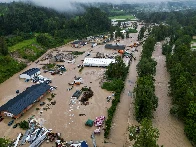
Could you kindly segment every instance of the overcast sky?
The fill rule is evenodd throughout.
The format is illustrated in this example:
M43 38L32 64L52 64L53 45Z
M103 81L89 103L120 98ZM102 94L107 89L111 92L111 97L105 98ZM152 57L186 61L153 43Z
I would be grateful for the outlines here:
M69 10L73 9L71 10L77 9L71 4L74 2L87 2L91 3L96 2L105 2L118 3L125 2L129 3L138 2L136 3L141 2L158 2L169 1L173 1L171 0L14 0L16 1L30 1L35 3L40 6L48 7L53 8L60 11ZM13 0L0 0L0 2L12 2Z

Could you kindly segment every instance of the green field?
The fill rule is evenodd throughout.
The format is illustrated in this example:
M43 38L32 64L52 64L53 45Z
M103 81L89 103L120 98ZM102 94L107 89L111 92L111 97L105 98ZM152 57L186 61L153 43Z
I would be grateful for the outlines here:
M130 15L121 15L117 16L109 17L109 19L134 19L134 16Z
M9 51L12 51L10 52L15 51L22 48L30 45L36 43L36 39L34 37L33 39L25 40L13 46L9 47L8 46Z

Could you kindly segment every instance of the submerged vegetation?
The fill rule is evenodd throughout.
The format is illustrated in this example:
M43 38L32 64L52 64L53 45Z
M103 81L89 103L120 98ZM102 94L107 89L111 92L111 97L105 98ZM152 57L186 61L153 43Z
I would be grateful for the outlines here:
M105 75L106 75L108 81L103 83L103 84L102 88L107 90L110 91L115 91L114 98L112 101L112 105L108 110L108 117L105 123L105 128L106 126L104 133L104 137L107 138L109 137L109 135L112 123L113 117L115 113L116 109L117 106L120 101L120 97L121 93L124 88L124 82L128 73L129 65L127 67L120 56L117 56L116 59L115 63L111 63L107 68Z
M158 41L165 40L165 36L169 38L165 43L162 47L162 52L166 57L166 63L167 69L170 74L170 79L169 86L170 90L168 91L172 99L172 104L173 106L169 112L180 119L186 124L184 129L185 133L190 140L193 145L196 145L196 121L195 117L196 107L196 86L195 88L196 82L195 74L196 72L196 52L192 50L190 45L193 37L196 33L196 28L195 30L196 22L196 11L190 10L174 12L166 12L152 13L151 15L147 16L143 14L137 16L143 18L147 22L165 22L165 25L160 25L153 28L152 35L154 35Z
M141 59L137 66L137 70L138 74L137 84L134 90L136 96L135 99L135 116L137 121L141 122L144 118L151 119L153 118L153 113L156 109L158 105L158 99L155 95L154 76L156 72L156 61L154 61L151 57L154 50L154 46L156 42L156 41L153 37L149 37L145 42L143 46L142 54Z

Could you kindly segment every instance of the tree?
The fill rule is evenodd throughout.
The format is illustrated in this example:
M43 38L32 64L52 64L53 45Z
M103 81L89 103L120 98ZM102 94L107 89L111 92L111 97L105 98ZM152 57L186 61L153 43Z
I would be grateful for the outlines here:
M130 32L126 31L126 38L129 38L129 33Z
M140 29L138 36L138 40L142 40L144 36L144 31L145 33L146 29L144 26Z
M124 38L124 34L122 32L121 37L123 40Z
M116 56L115 61L115 63L110 63L108 67L107 68L106 72L105 73L108 79L122 79L124 80L126 76L128 69L122 59L121 56Z
M135 116L137 121L140 122L145 118L151 119L152 117L153 119L153 111L155 111L158 105L158 98L156 97L154 92L155 90L153 77L149 75L150 76L139 77L137 81L137 85L134 89L135 94L136 92L135 105Z
M5 37L0 37L0 54L4 55L4 56L8 55L8 49L7 44L4 38Z
M4 138L0 138L0 147L8 147L10 145L11 141L8 139Z
M193 141L194 144L196 144L196 116L195 118L196 114L196 102L192 101L191 101L188 108L188 113L187 118L185 122L185 132L190 140Z
M148 58L150 59L144 57L144 59L143 57L137 65L137 70L138 74L140 77L150 75L154 76L156 72L156 68L157 62L155 61L151 58Z
M25 130L29 129L29 123L26 121L24 120L19 123L20 128L24 129Z
M141 121L140 131L138 135L136 136L136 140L133 146L134 147L159 147L159 144L158 146L157 141L159 137L159 133L158 129L152 127L152 123L151 121L147 119L143 119L142 123Z
M122 26L121 25L121 21L118 21L118 27Z

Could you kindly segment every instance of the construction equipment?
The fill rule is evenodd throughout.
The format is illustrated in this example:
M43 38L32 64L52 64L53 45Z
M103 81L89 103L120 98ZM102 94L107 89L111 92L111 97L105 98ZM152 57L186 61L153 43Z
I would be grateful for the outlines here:
M131 46L127 46L133 48L135 46L133 45L129 45Z
M133 58L135 60L136 60L136 56L135 58L132 53L124 52L123 54L123 58L125 56L130 58L131 62Z
M126 51L123 50L118 50L118 53L122 54Z
M83 83L83 81L81 77L76 77L75 75L74 80L74 81L70 83L67 84L71 85L79 85Z
M138 47L137 43L134 43L133 47L134 45L134 47Z

